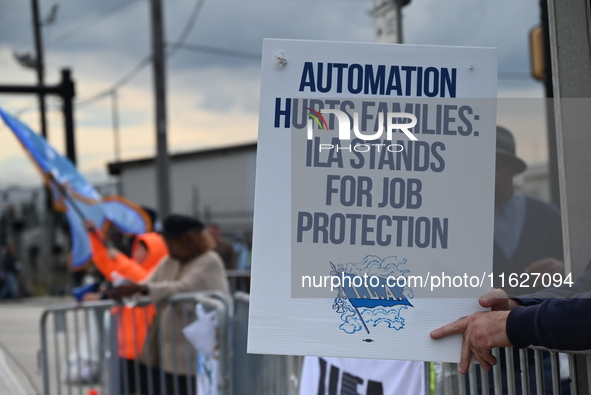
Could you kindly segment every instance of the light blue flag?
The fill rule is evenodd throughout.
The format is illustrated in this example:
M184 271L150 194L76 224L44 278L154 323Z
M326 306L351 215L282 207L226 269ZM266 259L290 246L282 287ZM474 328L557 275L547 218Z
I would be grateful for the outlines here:
M71 244L71 251L70 268L75 271L81 269L90 261L92 253L88 236L83 224L83 218L93 221L100 230L108 220L125 233L134 234L144 233L150 230L151 224L148 216L142 209L130 202L120 197L103 199L93 186L83 178L69 159L62 156L39 135L32 131L29 127L0 108L0 115L4 121L13 132L41 173L46 183L51 189L55 210L64 211L70 228Z

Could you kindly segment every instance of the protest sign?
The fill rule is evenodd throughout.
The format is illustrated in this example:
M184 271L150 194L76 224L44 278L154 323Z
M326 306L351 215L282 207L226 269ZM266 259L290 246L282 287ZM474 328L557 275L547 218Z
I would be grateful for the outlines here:
M429 331L479 309L477 298L491 288L493 221L497 62L495 49L478 48L274 40L265 40L263 50L255 208L248 352L260 353L388 359L459 361L460 336L434 342L429 337Z

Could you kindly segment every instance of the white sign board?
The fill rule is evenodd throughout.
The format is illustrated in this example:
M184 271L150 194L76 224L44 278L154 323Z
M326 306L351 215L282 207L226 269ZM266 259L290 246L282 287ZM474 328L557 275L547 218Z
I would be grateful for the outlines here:
M461 337L432 341L429 331L479 309L477 298L491 288L496 117L497 64L496 49L280 40L265 40L263 50L255 206L248 352L254 353L392 359L459 361Z

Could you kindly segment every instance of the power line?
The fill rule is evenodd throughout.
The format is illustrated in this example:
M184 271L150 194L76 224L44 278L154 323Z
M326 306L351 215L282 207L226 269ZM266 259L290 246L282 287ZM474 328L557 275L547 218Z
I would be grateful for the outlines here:
M238 57L260 61L262 55L261 53L257 53L245 51L221 48L209 46L181 42L171 43L180 49L197 52L204 52L219 55Z
M124 85L132 79L144 69L150 63L152 59L152 55L147 55L126 74L109 88L103 91L91 96L77 100L75 104L80 105L90 104L94 102L110 95L114 91L118 89Z
M145 57L123 77L115 83L109 88L92 96L78 100L75 104L80 105L90 104L94 102L110 95L116 90L128 82L141 72L152 60L152 55L150 54ZM186 24L181 33L177 42L181 42L187 37L194 25L203 5L204 0L197 0ZM171 56L176 52L178 45L169 49L166 56Z
M132 0L124 0L120 3L118 3L113 6L105 11L101 14L93 16L88 20L78 25L63 33L57 37L53 39L51 43L47 44L48 48L61 43L74 36L86 29L93 26L107 18L113 14L129 6L135 2Z
M185 27L177 39L177 43L181 43L185 41L193 27L196 20L200 12L204 2L204 0L197 0L194 6L191 14L187 23ZM173 45L171 52L171 56L175 52L178 46Z
M219 55L237 57L260 61L261 57L261 53L250 52L195 44L180 42L166 43L171 47L167 56L171 56L179 49L195 52L204 52ZM76 103L79 105L86 105L106 97L112 94L112 92L120 88L132 79L148 65L149 65L152 59L150 54L143 59L123 77L115 83L109 88L99 93L92 96L80 99Z

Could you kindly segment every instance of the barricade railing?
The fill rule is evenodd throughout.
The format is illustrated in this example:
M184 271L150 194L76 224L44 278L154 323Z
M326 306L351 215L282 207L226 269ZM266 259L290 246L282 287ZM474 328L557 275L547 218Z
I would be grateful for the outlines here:
M151 317L146 309L150 302L147 297L136 300L132 309L107 301L78 304L74 303L46 308L41 317L41 348L39 359L44 395L65 394L86 395L89 389L96 389L100 395L131 393L146 382L146 395L196 393L197 353L180 331L196 320L195 306L200 303L208 313L214 311L218 323L216 335L217 345L214 358L217 364L217 392L221 395L255 394L260 395L297 395L303 357L293 356L247 354L249 295L238 291L234 296L233 305L220 294L210 293L194 293L173 295L158 306L157 321L152 324ZM591 387L591 352L562 352L537 348L521 350L510 348L492 350L498 362L488 374L477 365L472 364L467 376L459 375L457 364L428 363L428 372L434 371L434 382L427 373L427 394L443 395L470 394L588 394ZM142 326L146 334L141 343L133 339L125 339L126 335L140 333ZM131 343L135 357L130 360L123 359L122 350L129 350ZM129 333L122 329L122 320L133 329ZM140 314L124 314L125 309Z
M195 306L199 303L204 306L205 311L215 311L217 322L215 354L213 358L218 365L217 389L220 395L230 395L232 391L229 341L230 335L229 329L230 305L220 293L190 293L173 295L157 306L159 311L152 326L152 317L149 311L150 300L146 298L135 300L132 307L126 307L110 301L54 306L48 308L43 312L40 325L41 332L41 350L39 354L39 368L43 375L43 394L73 394L86 395L92 388L100 394L145 393L150 395L165 394L176 395L197 392L196 374L198 354L182 334L182 329L196 320ZM142 331L145 335L142 340L135 337ZM131 326L127 332L121 324ZM133 350L133 358L129 359L129 350Z
M249 295L238 291L234 296L234 307L233 352L232 366L234 387L234 395L254 394L261 395L297 395L303 357L296 356L274 355L247 354L247 337L249 302Z
M533 347L526 349L516 349L512 347L493 349L493 354L497 360L497 364L493 367L492 372L487 373L478 364L471 364L469 371L466 375L459 375L458 370L458 365L449 363L429 363L435 374L428 376L430 382L432 376L435 381L427 386L426 390L427 394L441 395L487 394L535 394L539 395L546 394L558 395L568 393L572 395L588 394L591 387L591 351L577 352L551 350L539 347ZM577 365L583 365L583 369L577 369Z
M48 307L43 313L40 321L41 349L39 356L39 368L43 376L43 394L82 394L88 386L98 387L101 393L106 393L108 382L99 379L106 373L110 356L108 352L101 351L111 349L109 328L110 310L114 304L110 302L96 302L91 305L80 305L72 304Z

